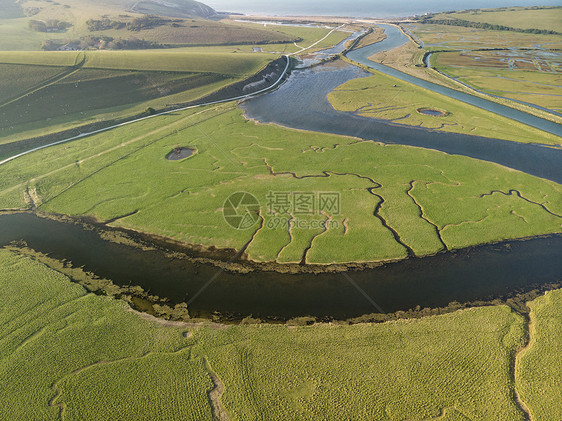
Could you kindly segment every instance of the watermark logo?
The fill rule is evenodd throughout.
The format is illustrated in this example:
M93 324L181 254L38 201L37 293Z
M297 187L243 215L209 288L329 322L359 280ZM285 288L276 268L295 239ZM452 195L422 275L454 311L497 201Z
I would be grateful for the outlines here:
M337 217L341 215L341 197L339 192L310 192L288 191L270 191L266 196L266 208L261 212L260 202L255 196L247 192L237 192L230 195L226 200L223 206L223 216L228 225L238 230L247 230L256 226L264 215L264 227L268 229L296 229L300 230L309 229L337 229L340 224Z
M237 192L230 195L226 200L223 206L223 216L225 221L232 227L239 230L246 230L251 228L257 224L260 220L260 204L257 198L251 194L246 192Z
M341 214L341 198L339 192L302 192L280 191L270 191L267 196L267 215L277 215L290 214L294 216L301 215L326 215L337 216Z

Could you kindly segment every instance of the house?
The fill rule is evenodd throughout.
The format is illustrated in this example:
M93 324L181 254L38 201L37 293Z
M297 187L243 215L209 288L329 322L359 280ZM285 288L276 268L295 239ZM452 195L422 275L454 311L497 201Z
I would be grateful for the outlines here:
M58 51L77 51L81 50L80 46L77 44L73 43L69 43L67 44L66 44L57 48Z

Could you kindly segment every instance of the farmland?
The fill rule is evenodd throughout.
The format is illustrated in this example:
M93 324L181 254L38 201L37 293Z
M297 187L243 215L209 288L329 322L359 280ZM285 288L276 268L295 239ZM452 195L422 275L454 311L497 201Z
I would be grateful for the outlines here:
M423 24L418 23L403 25L421 42L423 49L416 49L412 46L403 52L400 61L395 63L397 54L381 54L374 59L388 61L392 67L398 68L416 76L479 96L483 95L489 99L555 121L560 121L558 115L560 108L560 80L559 76L560 56L559 50L562 45L562 36L557 34L537 34L432 24L430 19ZM421 58L423 52L434 52L431 56L431 67L437 70L422 68L423 64ZM526 10L526 12L546 12L546 10ZM517 12L511 11L502 11L508 15ZM556 9L557 13L562 9Z
M0 15L0 50L39 50L44 41L51 40L60 45L73 41L82 42L88 37L110 37L114 39L127 39L133 37L147 41L165 45L200 45L270 43L274 42L283 43L298 40L278 31L270 31L266 29L244 27L231 22L222 22L204 19L200 16L182 16L173 19L167 18L164 24L145 28L139 31L131 31L125 26L144 15L140 12L131 11L129 2L104 2L102 10L98 2L83 0L70 0L62 4L55 2L35 2L29 1L19 2L23 10L32 15L33 20L43 22L55 19L69 23L71 26L63 32L35 32L29 26L30 18L14 13ZM122 22L124 27L105 30L90 30L86 22L93 19L103 19L104 17L115 22ZM11 0L3 0L10 5L16 3Z
M264 68L275 56L260 54L191 53L163 50L150 51L112 52L12 52L0 53L0 65L8 74L21 75L17 84L13 84L6 78L0 81L0 143L5 143L67 129L85 124L134 116L143 112L146 107L163 108L196 100L229 85L247 78Z
M239 249L252 238L247 252L252 259L260 261L300 262L304 254L308 263L323 263L388 260L406 257L409 248L418 256L504 239L560 232L561 201L560 185L489 163L417 148L381 144L344 137L303 132L245 121L234 105L223 105L161 116L68 144L56 146L21 158L0 167L0 208L25 208L24 191L35 190L40 210L71 215L89 215L104 221L135 213L117 221L116 225L166 236L186 243ZM266 215L266 198L269 191L340 191L342 208L339 215L315 214L318 231L287 226L290 214ZM225 198L237 191L249 191L261 201L263 207L264 230L229 230L221 214ZM196 148L197 154L185 160L172 163L164 158L177 145ZM277 229L266 228L279 217L285 218ZM324 223L329 216L334 224L324 233ZM400 243L393 235L392 230L398 233ZM376 207L379 217L372 216Z
M447 48L468 49L511 48L532 48L537 45L551 49L558 49L562 44L562 38L560 35L538 34L533 34L514 32L508 32L510 36L506 36L506 31L489 30L476 28L470 28L444 25L411 23L404 26L408 28L424 42L424 47L430 49L443 49Z
M56 419L63 407L65 419L112 419L132 414L139 418L150 418L156 414L172 419L213 419L207 393L214 388L210 372L225 387L218 403L232 419L250 419L264 413L273 420L290 413L293 419L307 419L323 416L341 418L353 413L355 419L392 419L465 416L472 418L523 420L524 416L513 400L512 390L521 382L514 383L511 367L515 352L524 342L524 319L505 306L476 308L445 315L383 323L354 325L322 324L306 327L263 325L233 326L162 323L142 318L128 310L124 302L89 294L63 276L30 259L6 250L0 250L0 295L4 303L0 311L2 323L0 376L5 387L0 408L4 417L10 417L16 409L22 418ZM538 298L537 307L548 309L548 313L535 312L537 327L560 320L560 300ZM556 383L543 382L539 399L553 397ZM556 405L547 405L540 414L549 419L556 418ZM543 336L537 336L534 343L541 347ZM534 396L529 396L528 404L532 411ZM529 385L536 384L537 379L529 379Z
M277 15L267 18L218 15L211 8L191 0L64 0L0 0L0 133L0 383L0 420L181 420L324 419L391 420L420 419L562 420L560 384L562 297L559 260L562 231L561 139L555 126L561 120L560 36L557 17L562 9L467 11L443 16L512 27L500 31L429 23L439 15L376 26L373 19L286 17L305 26L276 25ZM357 43L361 47L387 39L371 60L478 97L480 109L456 91L423 88L365 66L354 67L344 55L312 55L366 29L373 30ZM541 33L528 33L524 14ZM497 103L535 114L524 116ZM317 63L303 69L311 56Z
M559 112L561 112L562 80L559 74L559 67L556 56L550 54L530 53L525 51L517 52L510 51L506 52L439 53L432 57L432 66L444 73L480 91L490 94L530 103Z

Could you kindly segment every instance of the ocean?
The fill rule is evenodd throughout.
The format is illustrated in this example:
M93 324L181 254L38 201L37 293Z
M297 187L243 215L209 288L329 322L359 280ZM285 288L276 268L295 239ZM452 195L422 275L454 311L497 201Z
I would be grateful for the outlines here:
M277 1L265 0L199 0L219 11L224 11L248 14L256 14L272 16L305 16L309 15L326 16L372 17L379 18L404 17L426 13L477 8L489 8L519 6L562 6L562 0L473 0L469 1L449 0L413 0L409 1L395 0L284 0Z

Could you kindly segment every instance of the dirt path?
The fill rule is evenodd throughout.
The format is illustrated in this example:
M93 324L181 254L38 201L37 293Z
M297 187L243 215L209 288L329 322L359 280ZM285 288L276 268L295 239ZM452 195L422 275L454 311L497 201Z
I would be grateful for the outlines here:
M527 405L522 398L518 391L517 386L517 370L518 360L522 353L524 353L530 347L531 343L531 339L535 332L534 323L532 317L532 310L529 309L529 315L524 315L525 321L525 326L527 329L526 340L524 344L516 351L513 363L513 374L514 386L513 393L514 399L516 403L521 410L525 415L525 419L529 421L533 421L533 418L529 409Z
M221 398L223 394L224 390L224 385L217 375L213 372L207 359L205 359L205 366L210 377L214 385L214 389L211 390L208 394L209 401L211 405L212 414L214 419L218 421L231 421L228 415L222 406L221 402Z
M300 47L302 49L294 53L289 54L289 56L292 56L297 55L301 53L314 47L326 39L334 32L339 30L343 28L347 24L343 24L331 30L326 36L307 47ZM295 43L295 44L298 48L299 46Z

